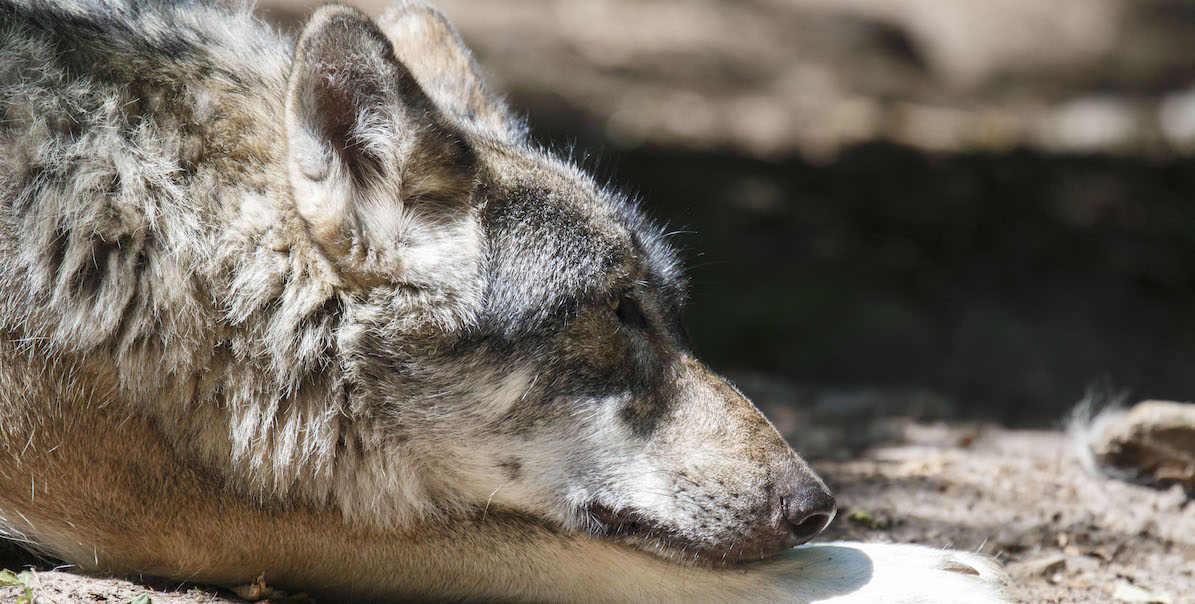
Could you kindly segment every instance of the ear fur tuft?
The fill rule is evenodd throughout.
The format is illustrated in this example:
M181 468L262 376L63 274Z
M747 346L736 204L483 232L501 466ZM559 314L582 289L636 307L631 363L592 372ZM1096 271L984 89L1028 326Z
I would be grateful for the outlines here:
M288 85L285 113L289 172L297 212L306 221L313 238L329 256L343 264L373 263L372 270L390 273L399 269L402 261L384 250L409 244L420 218L432 225L469 207L477 164L472 150L452 124L430 100L405 66L396 59L390 41L366 15L348 6L334 4L322 7L313 14L297 42Z
M453 25L435 8L420 0L400 0L388 8L378 19L379 27L389 39L399 60L405 64L436 104L455 119L479 133L510 143L520 143L528 137L525 123L512 115L502 98L487 86L478 66Z

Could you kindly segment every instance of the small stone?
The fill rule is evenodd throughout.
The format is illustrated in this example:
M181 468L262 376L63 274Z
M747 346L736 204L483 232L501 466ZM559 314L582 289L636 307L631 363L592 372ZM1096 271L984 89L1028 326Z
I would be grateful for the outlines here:
M1066 568L1066 556L1059 554L1052 554L1037 559L1009 564L1007 568L1010 575L1019 579L1048 578Z
M1178 485L1187 492L1195 492L1195 404L1164 401L1145 401L1118 415L1098 419L1099 426L1089 443L1092 454L1099 463L1119 473L1127 473L1148 484L1164 487Z
M1067 570L1077 573L1088 573L1097 571L1101 565L1100 559L1094 556L1088 555L1080 555L1078 556L1068 556L1065 563Z
M1154 593L1123 580L1118 580L1115 586L1113 596L1118 601L1140 604L1172 604L1173 600L1166 594Z

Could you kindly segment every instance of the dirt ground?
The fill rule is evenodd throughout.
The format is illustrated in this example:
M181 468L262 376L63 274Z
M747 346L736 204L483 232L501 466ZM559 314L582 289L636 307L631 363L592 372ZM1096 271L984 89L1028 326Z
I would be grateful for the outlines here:
M1110 479L1084 469L1078 443L1063 428L1070 418L1059 418L1056 430L1007 429L991 423L942 420L955 416L960 404L926 391L799 391L786 382L763 376L737 376L739 383L826 480L838 498L839 514L820 539L919 543L982 552L1005 562L1024 603L1154 602L1195 603L1195 506L1181 488L1159 490Z
M1076 603L1149 600L1119 599L1126 596L1126 584L1148 590L1160 601L1195 603L1195 509L1180 490L1159 491L1093 476L1081 468L1062 431L1007 430L990 426L910 423L898 429L906 442L873 448L858 458L816 464L840 499L840 516L824 537L877 541L916 542L979 551L998 557L1008 565L1025 602Z
M819 541L844 539L885 542L914 542L983 552L997 557L1008 566L1025 603L1145 602L1195 603L1195 508L1180 490L1161 491L1094 476L1083 470L1066 434L1059 430L1011 430L979 423L918 421L909 417L938 415L934 400L911 395L901 399L858 392L822 394L800 406L778 406L765 394L760 402L797 449L801 449L834 490L839 501L840 513ZM202 586L147 584L118 579L81 577L42 562L28 577L37 603L125 603L147 594L153 602L186 604L243 602L230 592ZM0 588L0 601L13 602L21 590L12 586ZM1132 599L1134 586L1154 595L1154 599ZM4 566L16 570L31 560L11 559ZM877 408L880 400L896 409Z

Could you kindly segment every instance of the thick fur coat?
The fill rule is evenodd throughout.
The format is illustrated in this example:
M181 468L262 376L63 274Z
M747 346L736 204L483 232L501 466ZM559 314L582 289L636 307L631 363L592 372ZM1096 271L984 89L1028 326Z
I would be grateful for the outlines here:
M529 141L525 127L483 83L468 52L445 19L424 4L400 2L375 22L343 5L321 7L293 43L241 11L159 0L0 0L0 527L7 536L92 571L149 574L228 584L245 583L264 571L272 583L343 597L508 600L646 600L906 602L995 602L1007 597L1002 572L985 557L907 546L841 544L791 549L819 532L834 515L833 499L819 480L742 394L693 358L680 325L685 280L663 236L631 202Z

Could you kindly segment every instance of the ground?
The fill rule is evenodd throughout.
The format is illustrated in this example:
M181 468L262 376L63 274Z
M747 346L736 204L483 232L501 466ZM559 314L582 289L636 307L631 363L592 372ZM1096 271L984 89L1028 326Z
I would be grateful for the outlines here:
M1135 586L1173 604L1190 602L1195 589L1195 508L1180 489L1157 490L1096 476L1084 470L1066 433L1060 430L1012 430L981 423L913 419L943 414L939 401L915 395L901 397L862 392L807 395L803 405L777 405L776 383L764 387L745 378L743 384L761 393L760 402L795 447L802 450L836 493L841 512L819 541L844 539L886 542L912 542L984 552L1005 562L1025 603L1148 602L1129 598ZM126 603L145 593L157 604L242 603L232 592L205 587L137 583L119 579L82 577L42 563L28 577L37 603ZM20 587L0 587L0 601L13 601L20 593ZM8 568L19 570L20 561L8 560Z
M1143 397L1191 398L1195 323L1195 209L1189 194L1195 187L1195 54L1184 52L1195 29L1195 8L1174 0L848 0L655 0L525 1L498 3L440 0L486 69L547 144L566 149L643 196L648 211L675 224L693 265L694 295L688 318L698 350L719 370L763 370L768 376L733 375L834 489L842 511L822 538L921 543L987 552L1008 565L1025 602L1134 602L1133 586L1176 604L1195 600L1195 507L1181 490L1153 490L1085 472L1062 428L1067 410L1093 381ZM38 602L124 603L146 594L156 603L238 603L231 591L84 577L0 548L0 565L24 574ZM298 23L304 3L264 0L262 6ZM23 590L0 586L0 602L13 601ZM376 15L384 0L357 2Z
M1114 594L1127 594L1125 584L1142 588L1172 603L1190 602L1195 586L1195 509L1180 490L1159 491L1093 476L1080 467L1064 432L1009 430L989 426L909 423L900 429L907 442L875 448L855 459L817 464L839 497L842 518L835 522L825 537L898 542L917 542L979 551L996 556L1007 564L1025 602L1082 603L1114 601Z
M1017 430L986 423L915 419L952 416L952 404L944 398L913 391L902 395L861 391L804 393L802 405L785 404L797 397L780 381L744 377L742 381L796 448L809 458L837 496L840 513L820 539L922 543L991 554L1006 564L1025 603L1149 602L1153 599L1129 599L1134 586L1151 593L1156 600L1174 604L1195 602L1195 507L1181 488L1159 490L1110 479L1084 469L1078 444L1058 421L1059 429Z

